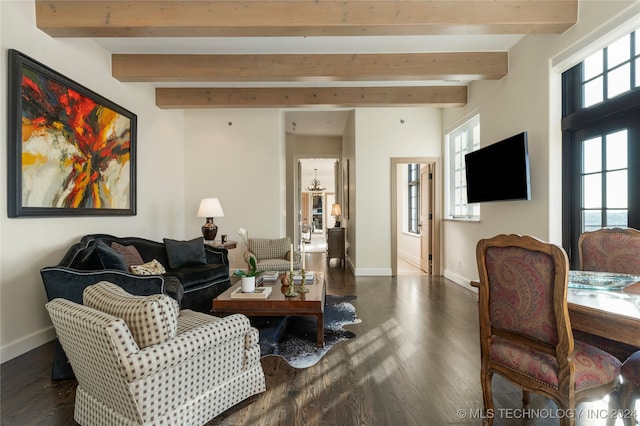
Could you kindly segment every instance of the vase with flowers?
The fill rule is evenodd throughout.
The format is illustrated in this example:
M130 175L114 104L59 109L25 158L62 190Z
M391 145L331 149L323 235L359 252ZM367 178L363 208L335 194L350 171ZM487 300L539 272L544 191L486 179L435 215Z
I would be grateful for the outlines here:
M255 258L253 256L249 256L246 260L249 267L247 271L240 270L236 270L234 273L235 276L241 276L241 288L244 293L250 293L255 291L255 278L265 272L257 270L257 266ZM238 233L247 247L248 249L248 234L247 230L243 228L239 228Z

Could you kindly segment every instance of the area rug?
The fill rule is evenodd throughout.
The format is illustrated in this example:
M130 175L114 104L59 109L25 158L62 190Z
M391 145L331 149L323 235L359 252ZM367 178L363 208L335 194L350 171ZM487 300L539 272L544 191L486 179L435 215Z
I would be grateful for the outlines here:
M325 302L324 331L325 346L321 348L316 346L316 318L308 316L266 317L252 317L252 323L260 332L260 342L261 356L273 355L282 357L292 366L296 368L307 368L317 363L331 348L337 342L355 337L355 333L344 329L343 326L361 322L356 314L355 308L351 303L357 296L341 296L327 295Z

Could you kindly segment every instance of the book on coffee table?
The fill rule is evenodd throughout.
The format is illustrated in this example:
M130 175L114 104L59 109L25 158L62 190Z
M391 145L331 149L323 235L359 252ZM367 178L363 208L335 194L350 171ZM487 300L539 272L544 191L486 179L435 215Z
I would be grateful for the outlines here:
M312 284L314 281L315 275L313 271L307 271L309 272L305 272L305 284ZM296 284L300 284L302 280L302 276L301 273L297 273L293 275L294 279L294 283Z
M268 272L266 272L260 275L264 282L275 282L279 276L279 272L277 271L274 272L270 271Z
M272 288L270 287L261 287L255 288L254 292L248 293L244 293L241 287L236 288L230 295L231 298L236 299L265 299L271 294Z

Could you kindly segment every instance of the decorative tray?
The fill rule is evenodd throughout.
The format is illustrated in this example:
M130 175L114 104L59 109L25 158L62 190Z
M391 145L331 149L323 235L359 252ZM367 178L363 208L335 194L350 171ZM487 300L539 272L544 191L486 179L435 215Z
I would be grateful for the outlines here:
M632 275L603 272L583 271L569 271L569 282L568 284L570 288L576 288L602 290L620 290L627 286L640 282L640 276Z
M265 299L271 294L272 288L270 287L259 287L255 288L254 292L248 293L243 292L241 287L236 288L230 295L231 298L246 299Z

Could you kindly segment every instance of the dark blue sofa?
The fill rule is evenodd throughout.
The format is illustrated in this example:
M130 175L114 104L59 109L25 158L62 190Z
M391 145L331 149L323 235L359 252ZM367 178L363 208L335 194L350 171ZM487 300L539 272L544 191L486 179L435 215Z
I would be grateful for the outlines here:
M92 234L82 237L80 241L72 245L62 259L57 265L44 268L40 271L48 300L60 297L82 304L82 293L86 287L101 281L109 281L122 287L128 292L135 295L166 294L178 301L182 309L190 309L201 312L210 313L213 299L230 287L228 250L210 247L201 242L204 253L202 261L172 269L170 260L164 243L136 237L117 237L105 234ZM165 268L167 273L160 275L135 275L125 269L118 257L118 253L110 247L113 242L126 246L134 246L145 263L157 259ZM52 378L57 379L74 377L67 358L56 340ZM175 261L175 247L177 242L172 240L174 253L170 253ZM194 247L195 239L186 249ZM189 251L185 249L185 256L189 256Z

